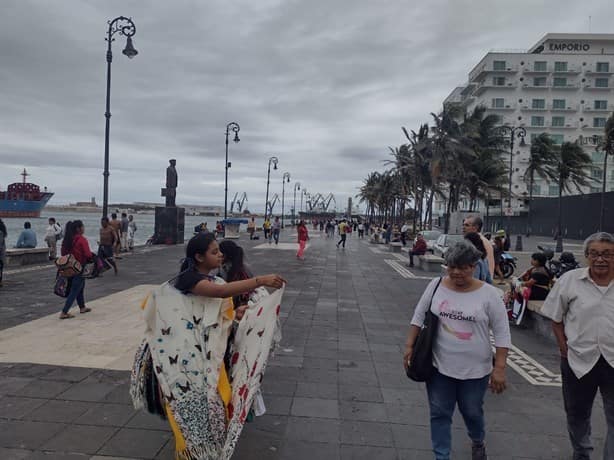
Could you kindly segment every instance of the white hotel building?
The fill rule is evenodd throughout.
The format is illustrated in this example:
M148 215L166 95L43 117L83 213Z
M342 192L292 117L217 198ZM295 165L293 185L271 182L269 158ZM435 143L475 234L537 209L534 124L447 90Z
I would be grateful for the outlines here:
M517 51L489 52L469 73L467 85L455 88L443 104L459 104L468 112L481 105L487 108L487 113L499 116L503 125L521 126L526 129L525 147L516 140L513 157L512 194L512 210L515 215L527 210L525 202L528 195L528 187L523 178L529 157L531 138L543 132L548 133L556 143L579 140L593 160L591 176L602 180L604 155L595 148L603 134L605 122L614 109L614 34L548 34L527 51ZM548 183L536 177L533 196L558 196L557 184ZM610 170L612 161L608 161L606 191L614 191L614 167ZM601 192L601 183L596 181L593 185L583 192ZM490 214L497 215L501 207L491 202ZM436 214L443 214L443 203L436 203ZM509 165L509 153L505 161ZM480 210L484 212L483 203Z

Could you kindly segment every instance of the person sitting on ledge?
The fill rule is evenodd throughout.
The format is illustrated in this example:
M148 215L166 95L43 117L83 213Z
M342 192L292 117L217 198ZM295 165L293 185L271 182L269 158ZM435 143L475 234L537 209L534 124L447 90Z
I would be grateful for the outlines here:
M24 229L19 236L18 240L15 247L18 248L37 248L37 238L35 232L31 228L31 223L27 221L24 224Z
M417 236L416 242L414 244L411 251L409 251L409 259L410 261L409 266L414 268L414 264L413 257L415 255L424 255L427 249L427 245L426 241L423 237L423 235L419 233Z

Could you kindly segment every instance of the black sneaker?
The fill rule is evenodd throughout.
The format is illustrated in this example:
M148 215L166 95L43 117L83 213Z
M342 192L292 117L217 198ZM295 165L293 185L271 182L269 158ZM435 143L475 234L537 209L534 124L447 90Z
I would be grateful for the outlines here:
M487 456L485 446L482 442L482 444L473 444L472 447L472 460L487 460Z

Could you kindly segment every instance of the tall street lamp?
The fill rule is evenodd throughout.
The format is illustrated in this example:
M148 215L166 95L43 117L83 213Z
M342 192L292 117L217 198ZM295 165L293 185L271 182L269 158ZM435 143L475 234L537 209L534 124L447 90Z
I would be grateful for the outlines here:
M112 56L111 45L114 40L113 36L117 33L126 37L126 45L122 53L126 56L131 59L138 54L137 50L133 47L132 38L136 32L136 28L131 18L120 16L108 22L108 28L106 40L108 44L106 56L107 66L106 99L106 107L105 116L106 120L105 127L105 149L103 181L103 217L107 217L108 207L108 193L109 165L109 143L110 121L111 116L110 105L111 71Z
M301 199L300 210L302 213L303 209L303 196L309 196L309 195L306 189L303 189L301 193Z
M510 140L510 156L509 173L508 196L507 223L507 237L509 238L510 234L511 222L512 206L511 202L512 198L512 186L513 164L513 157L515 138L517 137L520 141L520 146L525 147L525 143L526 129L521 126L512 126L504 125L499 128L502 135L505 136L509 136Z
M292 224L295 225L296 223L295 219L296 199L296 193L297 189L300 190L301 190L299 181L298 183L297 181L294 186L294 200L292 212Z
M283 175L282 180L282 209L281 224L281 228L284 228L284 209L285 189L285 184L286 182L290 183L290 173L286 171Z
M240 126L235 122L231 122L226 125L225 142L225 197L224 218L226 221L227 217L227 209L228 187L228 170L231 166L231 163L228 162L228 153L229 137L230 131L234 132L234 137L233 141L237 144L240 140L238 136L238 132L240 131Z
M268 163L267 181L267 185L265 203L265 210L264 217L265 221L266 221L268 209L268 201L269 191L270 179L271 165L273 162L274 166L274 170L277 170L278 158L274 156L273 156L269 158Z

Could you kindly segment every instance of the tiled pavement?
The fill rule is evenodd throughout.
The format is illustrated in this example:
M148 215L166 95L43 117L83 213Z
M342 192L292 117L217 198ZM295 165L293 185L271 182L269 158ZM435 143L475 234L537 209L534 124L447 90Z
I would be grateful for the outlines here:
M411 311L427 281L422 279L404 279L385 262L388 256L367 250L368 244L350 237L347 250L337 250L329 239L313 237L306 262L297 261L291 251L253 249L254 243L241 239L256 273L281 272L289 281L283 304L283 343L268 367L263 390L268 413L246 426L233 459L431 459L426 399L423 385L409 382L401 370L401 349ZM128 372L25 364L1 364L0 369L0 459L103 459L120 458L171 459L173 442L165 422L132 410L127 392ZM559 387L533 386L509 368L509 390L501 396L488 395L486 405L489 454L491 459L570 459ZM6 286L0 293L0 329L57 311L57 303L48 292L53 274L48 270L9 275ZM173 276L182 248L168 248L125 258L122 264L123 277L106 277L88 284L88 298L95 298L136 285L161 282ZM556 371L556 354L551 344L532 335L528 330L513 330L514 344L552 371ZM462 423L457 416L454 428L455 459L470 458ZM600 408L596 408L593 427L597 446L603 445L604 420Z

